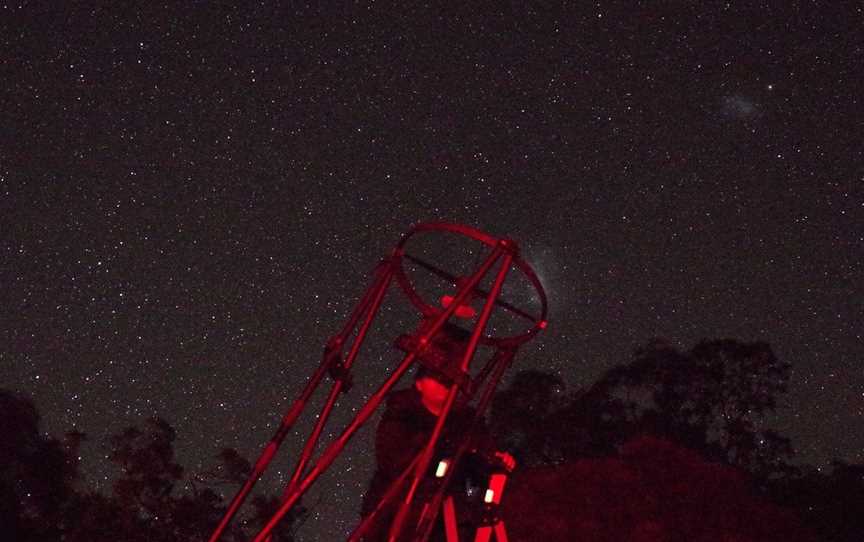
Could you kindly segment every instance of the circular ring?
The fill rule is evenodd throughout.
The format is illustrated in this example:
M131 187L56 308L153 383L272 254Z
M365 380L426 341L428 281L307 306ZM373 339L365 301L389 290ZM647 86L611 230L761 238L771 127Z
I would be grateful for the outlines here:
M545 328L548 309L547 297L537 275L527 263L519 257L516 243L508 239L499 239L474 228L459 224L440 222L415 224L403 236L394 250L394 256L397 260L395 278L411 303L426 317L433 317L442 313L441 309L425 302L411 283L405 271L404 260L406 259L457 286L460 278L454 276L432 264L405 253L405 247L411 237L419 233L446 232L467 237L495 249L499 247L510 252L513 257L511 265L520 271L528 280L536 291L541 305L540 316L534 316L499 298L495 300L495 304L520 317L531 320L533 324L529 330L521 334L505 337L494 337L481 334L480 343L501 347L518 346L533 338L539 331ZM488 293L475 287L473 294L479 297L488 298Z

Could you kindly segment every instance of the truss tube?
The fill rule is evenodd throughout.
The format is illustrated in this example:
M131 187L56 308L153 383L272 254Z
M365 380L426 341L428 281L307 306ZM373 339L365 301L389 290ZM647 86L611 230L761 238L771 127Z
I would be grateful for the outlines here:
M273 458L292 427L338 355L345 337L355 326L360 317L369 305L375 292L387 286L393 274L394 265L392 261L385 267L379 266L376 270L377 277L366 291L349 318L348 322L341 332L329 341L320 364L300 394L283 417L277 430L262 450L249 476L233 498L226 511L208 541L217 542Z
M400 534L418 486L427 469L436 445L439 439L458 392L458 387L454 384L450 389L442 411L438 417L436 424L416 468L411 484L391 527L388 542L395 542ZM502 263L473 331L461 363L461 370L466 372L475 352L481 336L490 317L496 301L513 260L510 245L503 241L496 248L496 252L506 250ZM470 293L474 286L469 284L459 294L450 306L455 308L461 302L459 298Z
M371 416L387 394L408 369L417 356L417 352L410 352L403 359L397 368L379 389L360 410L357 415L336 441L330 444L316 464L311 469L305 478L296 485L291 493L287 495L280 507L254 539L254 542L264 542L278 522L282 519L321 474L329 467L356 432ZM428 344L431 338L453 314L458 306L466 300L473 290L506 249L500 243L469 280L450 305L434 320L432 325L419 339L421 346ZM492 308L483 307L487 320ZM512 256L508 254L506 258L509 266ZM477 340L471 342L476 346Z
M339 394L342 390L345 382L341 379L336 379L331 389L324 407L319 415L318 420L305 446L286 490L286 494L290 494L291 488L295 486L305 469L335 404ZM369 308L364 321L353 342L348 355L343 364L345 371L350 370L357 356L374 319L378 312L393 275L393 265L391 264L386 271Z

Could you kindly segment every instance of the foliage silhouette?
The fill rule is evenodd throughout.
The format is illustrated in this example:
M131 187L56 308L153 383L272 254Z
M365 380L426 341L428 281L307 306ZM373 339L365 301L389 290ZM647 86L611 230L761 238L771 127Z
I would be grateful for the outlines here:
M555 439L555 432L545 424L553 419L551 415L561 404L564 383L559 377L539 371L527 370L516 374L507 389L497 393L493 400L490 422L490 430L499 446L517 453L522 464L526 466L541 465L555 462L559 457Z
M570 434L563 434L564 458L608 455L633 436L645 433L658 435L700 452L707 457L747 470L761 479L788 474L790 470L786 461L792 452L790 441L775 432L762 428L763 419L775 409L777 396L786 391L790 365L778 360L766 343L743 343L732 340L703 341L685 354L659 340L655 340L636 350L634 358L630 363L613 368L589 389L577 394L566 408L557 413Z
M512 540L567 539L653 541L696 541L721 540L773 542L858 541L864 527L864 466L836 462L829 471L791 465L791 441L765 427L765 417L775 409L788 384L789 365L777 359L767 344L725 340L703 341L685 353L658 339L636 350L632 360L607 372L592 386L567 394L559 377L539 371L521 371L494 399L489 425L499 443L520 460L504 500L504 514ZM24 542L63 541L74 542L162 542L205 541L225 510L224 494L230 497L252 469L249 461L231 448L218 451L211 469L188 473L174 458L175 431L165 419L153 418L108 438L108 457L120 469L108 495L90 489L79 473L78 456L85 434L71 431L58 440L41 432L39 414L31 400L0 389L0 514L0 532L8 539ZM248 540L271 516L280 501L275 495L256 495L222 538L227 542ZM274 530L274 541L290 542L307 512L300 506Z
M73 494L73 483L77 476L77 462L61 441L44 436L40 429L40 417L33 402L0 389L0 460L0 523L3 533L13 540L59 540L60 528L57 524L64 504ZM68 440L71 446L80 441L74 432Z
M520 373L494 399L491 424L499 441L507 443L523 467L514 474L509 506L514 511L514 530L547 540L578 536L593 540L814 540L815 535L827 540L859 540L864 509L862 466L837 465L831 475L791 466L792 446L787 438L765 427L765 417L773 412L788 383L790 365L776 358L768 344L724 340L703 341L687 352L680 352L665 341L656 339L637 349L632 360L608 371L590 387L565 395L556 376L534 371ZM740 522L734 518L750 518L737 528L692 524L693 518L711 518ZM754 529L751 524L774 525L766 534ZM710 488L716 492L710 500L704 498ZM549 530L541 536L536 529L540 525Z
M218 463L207 473L188 476L174 458L175 431L165 419L151 418L139 427L129 427L108 439L109 459L119 467L120 475L113 481L111 494L106 495L85 487L78 469L78 448L86 435L76 432L68 433L63 441L44 436L39 427L39 415L31 400L0 390L0 465L0 531L6 539L21 542L63 541L72 542L151 542L206 541L225 510L224 497L213 488L223 485L230 496L249 471L249 462L232 449L222 449L217 456ZM228 542L247 540L270 518L278 503L278 497L257 495L252 498L251 512L235 520L222 539ZM306 511L300 506L274 530L274 542L292 542L297 521L303 518Z

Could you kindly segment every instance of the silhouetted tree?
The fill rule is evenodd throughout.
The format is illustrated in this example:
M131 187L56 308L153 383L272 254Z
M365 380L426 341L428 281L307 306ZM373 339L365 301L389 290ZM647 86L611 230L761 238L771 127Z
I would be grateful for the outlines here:
M227 486L229 496L233 496L233 490L245 481L251 470L251 464L234 449L224 447L217 456L218 464L209 471L189 478L190 491L177 493L175 489L178 482L184 479L184 470L174 460L173 443L176 437L175 431L165 420L154 418L147 421L143 429L129 428L111 438L112 451L109 458L121 467L122 475L113 483L114 495L129 519L126 525L142 535L141 539L151 541L207 540L225 510L221 496L211 488L217 486ZM278 506L278 498L256 495L251 500L251 510L236 517L222 539L227 541L247 539L261 528ZM273 532L273 542L290 542L293 538L294 521L303 515L304 511L299 505Z
M40 417L32 401L0 389L0 485L0 531L11 540L58 540L63 505L73 493L72 483L77 476L77 463L67 453L62 442L44 435L40 427Z
M173 443L176 437L174 429L162 418L152 418L147 420L143 430L136 427L131 427L110 438L111 450L108 458L120 467L121 475L113 483L113 491L121 506L134 512L136 517L148 522L168 516L171 503L169 499L177 482L183 478L183 468L173 460Z
M218 462L214 468L197 476L196 479L211 486L220 485L232 486L234 490L244 483L252 471L252 466L250 462L233 448L223 448L217 455ZM260 495L253 495L250 501L252 511L234 522L248 527L248 531L258 532L279 509L281 499L273 495ZM276 542L289 542L293 540L295 531L307 517L307 511L300 500L272 531L272 540ZM212 523L215 525L224 510L220 509L219 518ZM238 535L243 534L238 531Z
M562 406L564 383L559 377L536 370L525 370L516 374L507 389L500 392L493 399L490 421L490 429L499 447L506 449L515 455L524 466L553 463L559 458L558 448L555 444L557 437L553 427L548 426L553 422L552 414Z
M130 427L109 438L109 458L121 469L109 495L93 491L80 479L78 467L79 446L86 437L82 432L68 432L62 441L47 437L40 430L38 412L31 401L0 389L0 490L0 539L21 542L117 542L187 542L206 541L226 508L222 496L212 488L218 485L228 485L230 494L250 470L249 462L232 449L224 449L217 455L218 464L210 471L213 475L184 476L184 469L175 461L173 445L177 435L168 422L159 418L148 419L141 427ZM275 496L255 495L243 515L234 521L222 539L228 542L247 540L268 521L279 502ZM305 510L298 506L274 532L274 542L291 542L297 521L304 516Z
M778 482L791 483L798 471L787 463L792 451L789 439L763 427L763 419L776 408L778 396L786 391L790 365L777 359L767 344L721 340L701 342L688 352L681 352L665 341L655 340L638 349L630 362L609 370L593 385L556 402L549 391L560 383L553 376L535 372L518 376L496 398L490 423L502 442L514 442L522 456L529 458L513 476L514 487L530 487L523 497L538 498L548 483L546 504L556 510L557 501L568 503L565 508L583 507L592 511L574 524L537 505L532 518L529 503L515 504L528 534L531 522L549 527L549 533L532 532L536 539L557 539L577 536L594 540L713 540L781 540L782 536L754 534L753 528L702 530L694 518L719 515L730 520L742 517L778 526L776 532L795 532L781 529L784 524L801 525L796 519L749 490L758 486L764 494ZM598 471L610 485L603 494L581 492L570 501L555 491L581 491L584 476L591 481ZM698 501L712 483L707 475L688 486L682 481L699 473L714 473L726 489L707 500ZM639 507L643 498L664 500L663 518L658 507L649 513ZM854 524L838 502L827 505L841 523ZM802 499L774 499L777 504L802 511ZM743 502L754 509L737 509L735 502ZM634 493L616 492L616 483ZM711 509L711 501L717 501L720 511ZM636 450L655 450L646 456ZM680 493L686 500L671 498ZM523 468L541 465L546 469ZM847 485L843 492L854 493ZM640 442L654 443L646 448Z
M767 344L720 340L702 342L685 354L660 339L638 349L631 363L613 368L588 390L576 395L568 406L558 413L569 429L563 444L565 458L610 453L625 440L642 433L659 435L729 464L746 469L763 479L786 474L789 469L786 460L792 453L790 442L779 434L761 427L762 419L776 408L777 396L786 391L789 365L777 359Z

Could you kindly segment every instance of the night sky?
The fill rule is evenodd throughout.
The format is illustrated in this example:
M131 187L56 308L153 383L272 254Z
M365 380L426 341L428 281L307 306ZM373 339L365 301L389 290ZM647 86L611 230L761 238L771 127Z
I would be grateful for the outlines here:
M517 240L546 287L551 303L550 326L517 358L517 367L555 371L572 391L589 384L655 336L687 350L703 337L767 341L792 368L790 391L772 424L793 439L799 462L827 466L833 458L864 462L864 372L862 343L864 232L862 8L851 2L607 3L468 2L459 6L351 2L215 5L206 2L121 4L103 2L22 2L0 4L0 385L33 397L52 435L76 428L89 434L83 463L91 480L106 490L111 474L103 438L157 414L176 427L178 460L190 470L205 469L224 445L254 459L369 281L369 273L413 223L441 220L462 223ZM372 461L368 427L305 500L316 512L300 533L304 540L336 540L353 527ZM388 347L357 363L357 388L343 398L330 432L337 432L399 354ZM287 443L262 484L275 487L293 463L305 426ZM391 330L409 332L415 325L397 310L384 317Z

